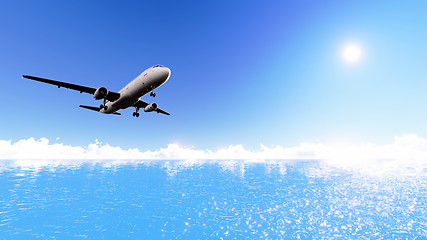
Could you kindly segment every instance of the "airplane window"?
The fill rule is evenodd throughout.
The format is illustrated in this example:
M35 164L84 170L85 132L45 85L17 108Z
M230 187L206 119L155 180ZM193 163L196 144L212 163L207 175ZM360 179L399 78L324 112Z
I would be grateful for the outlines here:
M153 66L153 68L160 67L164 67L161 65L157 65Z

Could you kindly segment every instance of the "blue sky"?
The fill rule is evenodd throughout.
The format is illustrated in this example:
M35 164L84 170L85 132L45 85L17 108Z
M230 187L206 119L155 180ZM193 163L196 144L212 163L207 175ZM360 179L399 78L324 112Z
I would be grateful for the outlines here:
M85 145L96 140L124 148L135 147L143 150L163 147L170 143L214 149L234 144L242 144L250 148L259 148L260 143L270 146L281 145L294 145L302 141L319 142L347 140L351 141L390 142L394 136L410 133L426 138L427 68L427 1L353 1L312 1L218 1L131 1L127 2L93 1L75 1L67 3L55 1L14 1L2 3L0 10L0 73L2 96L0 126L0 138L15 141L29 137L55 139L65 144ZM146 113L138 119L132 117L132 109L122 110L122 117L105 115L79 108L80 104L99 106L99 102L89 95L36 82L21 79L22 73L95 87L104 86L113 91L117 91L148 67L161 63L173 71L170 80L158 90L156 98L145 96L144 100L157 102L159 106L172 114L168 116ZM363 57L358 64L348 64L339 56L343 46L351 42L357 43L363 50Z

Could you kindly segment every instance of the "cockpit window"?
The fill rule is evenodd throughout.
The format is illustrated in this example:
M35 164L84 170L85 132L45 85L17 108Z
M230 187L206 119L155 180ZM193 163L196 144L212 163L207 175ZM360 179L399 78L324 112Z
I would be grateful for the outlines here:
M161 65L157 65L153 66L153 68L160 67L164 67Z

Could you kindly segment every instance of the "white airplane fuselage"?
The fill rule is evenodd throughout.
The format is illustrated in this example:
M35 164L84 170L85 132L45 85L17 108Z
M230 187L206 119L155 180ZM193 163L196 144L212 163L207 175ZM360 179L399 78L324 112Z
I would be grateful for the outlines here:
M166 82L169 78L171 72L169 68L157 65L146 70L129 83L122 89L119 91L120 95L118 99L114 101L110 101L106 100L104 103L105 107L100 110L101 113L109 114L117 111L123 109L133 106L139 99L141 97L157 88Z

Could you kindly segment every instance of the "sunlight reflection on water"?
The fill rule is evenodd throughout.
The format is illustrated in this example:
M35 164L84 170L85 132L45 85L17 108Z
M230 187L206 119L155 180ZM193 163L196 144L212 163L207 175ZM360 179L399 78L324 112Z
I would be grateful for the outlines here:
M174 239L178 238L203 239L207 238L248 239L260 238L267 239L340 239L344 238L361 239L383 239L427 238L427 201L426 174L399 175L395 173L378 175L373 175L326 166L320 161L291 161L248 163L244 161L198 162L172 161L148 161L140 164L120 164L100 165L87 163L63 166L33 168L29 167L4 166L0 180L0 239L55 238L135 238L154 239L159 238Z

